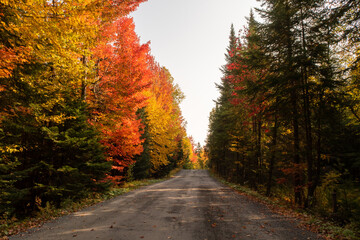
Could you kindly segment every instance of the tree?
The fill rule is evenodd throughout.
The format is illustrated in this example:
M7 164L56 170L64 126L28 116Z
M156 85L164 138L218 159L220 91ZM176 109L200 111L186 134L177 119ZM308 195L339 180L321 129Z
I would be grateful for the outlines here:
M352 42L357 33L350 30L349 26L357 26L356 14L352 16L350 22L347 14L357 8L348 1L339 1L329 8L333 12L329 14L328 2L317 0L291 1L285 0L265 0L262 8L257 10L264 19L263 23L256 22L252 13L242 37L233 51L229 52L230 59L224 67L224 77L220 86L220 97L210 116L209 133L206 147L212 168L222 176L265 192L268 196L273 192L280 195L292 188L291 201L305 208L323 207L333 200L323 198L324 194L330 197L329 188L335 191L331 194L340 195L336 190L340 185L347 189L341 198L356 191L351 184L358 179L358 153L353 144L357 144L358 128L357 75L357 52L346 54L337 50L346 42L349 49L358 49L356 43ZM349 204L345 204L343 211L348 217L340 217L345 219L351 216ZM340 215L337 208L333 208L334 214ZM339 16L339 22L334 21L334 16ZM338 23L345 24L336 29ZM267 171L267 181L263 176ZM289 176L294 181L288 182ZM262 186L266 183L266 189Z
M221 84L216 85L220 92L220 96L216 102L216 106L211 113L210 118L208 141L207 143L209 147L210 165L216 171L223 176L228 176L231 162L234 162L233 158L233 154L229 149L231 142L232 131L234 130L233 126L233 122L236 122L236 116L233 115L231 102L234 89L230 79L232 68L236 60L236 54L238 47L238 42L233 25L232 25L230 30L229 43L225 57L227 63L223 66L222 71L224 76L221 80Z
M181 141L182 137L178 137L182 135L182 119L179 105L183 97L183 95L177 85L174 85L172 76L166 68L161 68L157 63L152 62L151 67L153 74L153 85L149 92L149 102L145 109L147 114L149 139L149 153L152 167L151 172L156 175L162 175L162 169L166 172L169 170L164 170L172 161L178 145L178 142Z
M149 57L149 48L148 44L140 45L139 40L135 32L134 25L131 18L123 17L109 25L104 29L103 34L107 41L97 47L95 51L95 56L99 59L97 64L98 74L96 83L91 86L88 100L92 110L92 122L102 131L102 143L106 146L107 150L108 161L113 162L112 178L115 182L119 181L125 176L126 170L130 165L134 163L134 156L141 154L143 150L141 136L143 127L137 114L138 110L145 106L147 99L145 93L151 85L150 72L147 61Z
M91 192L104 189L108 184L104 179L109 170L109 163L105 161L103 147L99 142L99 131L88 123L89 115L88 106L85 102L89 88L99 81L96 68L99 61L92 50L101 45L104 40L99 34L119 17L127 14L136 8L141 1L111 1L81 0L76 2L44 1L33 0L31 1L1 1L0 24L0 101L0 150L0 190L5 193L1 197L1 213L16 211L22 216L26 213L30 213L39 206L44 206L46 202L52 202L58 205L65 198L77 199ZM132 126L140 123L133 123L124 121L124 125Z

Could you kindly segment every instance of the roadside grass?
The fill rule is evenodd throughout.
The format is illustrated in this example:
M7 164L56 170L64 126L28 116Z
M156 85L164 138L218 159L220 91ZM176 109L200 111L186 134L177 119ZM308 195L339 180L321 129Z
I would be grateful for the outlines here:
M4 216L0 217L0 239L4 240L8 239L8 236L17 234L32 228L41 226L47 221L55 219L59 217L67 215L82 209L113 198L124 194L139 188L161 182L170 178L175 174L182 169L176 169L171 171L169 175L163 178L159 179L153 179L137 180L129 182L126 182L120 186L114 186L110 188L107 192L102 194L96 193L91 194L87 197L78 201L74 201L70 199L65 199L61 204L60 208L57 208L48 201L44 207L38 207L39 211L32 217L22 219L18 219L13 217Z
M211 175L222 183L228 186L240 194L248 197L253 200L264 204L271 210L287 217L292 217L296 218L300 221L301 227L306 229L317 233L321 235L321 237L327 240L360 240L360 232L356 230L356 228L351 225L344 226L340 226L333 222L327 219L322 218L314 213L307 211L302 208L296 207L292 204L286 201L273 197L267 197L263 194L242 185L229 182L217 175L210 171Z

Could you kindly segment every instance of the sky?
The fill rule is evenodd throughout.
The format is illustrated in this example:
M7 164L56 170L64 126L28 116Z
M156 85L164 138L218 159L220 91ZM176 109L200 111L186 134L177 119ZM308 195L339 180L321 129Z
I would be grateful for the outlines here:
M182 113L187 123L187 134L197 142L204 146L208 131L209 115L215 104L214 102L219 96L215 83L220 83L222 75L220 69L225 63L225 55L228 44L231 24L233 23L236 31L243 29L247 22L246 18L250 13L250 9L261 5L255 0L149 0L140 5L137 11L131 14L134 19L136 27L136 32L140 38L141 43L151 42L151 53L160 65L166 67L174 78L175 83L179 85L186 98L181 104Z

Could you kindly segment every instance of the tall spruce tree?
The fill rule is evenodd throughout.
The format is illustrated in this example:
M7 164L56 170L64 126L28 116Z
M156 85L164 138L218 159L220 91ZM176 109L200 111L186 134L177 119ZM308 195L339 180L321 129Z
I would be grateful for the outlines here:
M285 0L277 0L273 1L263 1L265 9L259 11L265 21L263 25L262 38L266 55L272 59L269 70L271 74L263 86L272 92L271 96L278 109L279 119L285 126L291 126L292 155L293 161L286 172L291 173L294 179L294 197L297 204L304 203L307 208L313 201L315 190L318 185L321 172L321 154L323 154L321 132L321 123L324 119L323 111L336 101L336 89L340 86L340 82L334 78L334 70L335 66L331 54L333 54L331 48L336 43L334 33L328 30L335 26L330 22L323 22L326 17L325 1L318 0L289 1Z
M231 81L227 78L231 74L228 66L235 62L235 57L238 45L237 39L233 25L231 25L229 40L229 45L227 49L227 53L225 55L226 64L222 67L223 77L220 84L216 85L220 92L220 97L216 101L216 106L211 115L210 119L210 133L208 139L208 143L210 147L211 165L219 173L224 176L228 176L233 154L229 150L231 139L231 133L235 122L235 118L231 110L232 106L230 101L232 97L233 89Z
M303 183L302 180L300 148L300 139L299 126L300 116L299 110L300 76L296 69L296 49L298 45L295 27L295 15L297 10L292 1L282 0L270 0L268 1L263 1L266 7L261 13L265 21L265 35L263 36L266 41L267 53L273 60L269 70L274 73L272 83L274 91L281 96L281 102L284 107L283 117L292 128L292 157L293 159L292 168L296 169L293 174L294 182L295 202L301 205L303 197L302 188ZM287 113L291 113L290 117Z
M3 199L8 211L15 211L20 214L30 213L48 202L58 205L66 198L77 199L83 197L92 192L105 190L109 185L103 181L110 169L110 163L105 161L103 149L99 142L98 132L87 122L86 105L79 99L74 99L70 93L66 98L66 104L57 106L48 113L47 117L55 116L61 112L67 119L60 122L52 122L47 125L43 125L38 121L39 116L35 109L31 112L24 112L19 109L2 121L2 144L9 146L18 146L18 151L14 151L5 158L16 160L16 167L3 173L4 178L13 183L10 193ZM26 99L34 99L33 106L38 103L34 100L45 98L28 94Z

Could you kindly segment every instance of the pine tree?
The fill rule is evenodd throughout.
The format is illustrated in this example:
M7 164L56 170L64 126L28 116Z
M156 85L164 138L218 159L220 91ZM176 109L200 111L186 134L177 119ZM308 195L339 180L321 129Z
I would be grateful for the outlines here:
M104 191L109 185L103 180L110 169L109 163L105 161L103 148L100 144L97 131L87 122L86 105L80 100L73 100L70 93L65 105L57 105L46 117L57 116L58 111L66 116L66 120L57 123L53 122L46 125L39 125L38 115L30 112L18 112L12 116L8 116L2 123L3 133L6 137L2 143L11 146L18 145L20 150L12 153L11 158L16 160L17 166L9 171L4 173L13 183L11 192L5 200L10 203L8 209L14 208L18 214L30 213L47 202L51 202L58 205L66 198L77 199L85 196L94 191Z
M151 168L152 168L150 155L149 150L149 143L151 140L151 135L149 134L148 125L149 125L145 108L138 110L138 114L141 119L144 128L142 136L143 142L142 147L143 145L143 151L140 155L136 157L134 165L132 169L134 178L137 179L142 179L149 178L151 175Z
M228 171L230 167L230 163L232 160L232 154L229 150L231 140L231 131L235 121L234 116L231 111L231 101L233 90L232 82L227 78L231 74L228 66L236 62L235 57L238 45L237 39L233 25L231 25L229 40L229 45L227 49L227 53L225 55L226 64L222 67L223 77L220 84L216 85L220 92L220 96L216 102L216 107L210 116L209 134L208 139L208 144L210 151L210 165L219 173L224 176L229 175Z

